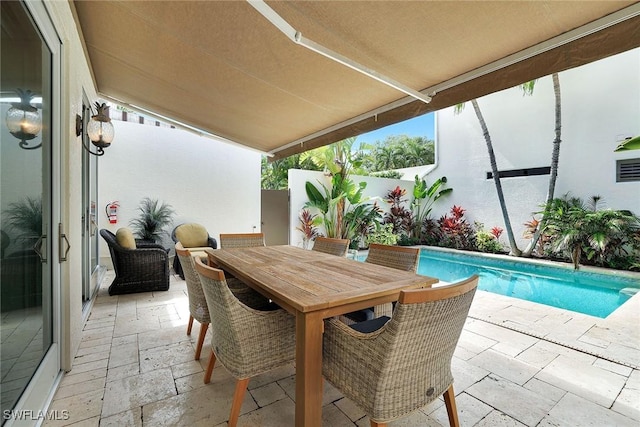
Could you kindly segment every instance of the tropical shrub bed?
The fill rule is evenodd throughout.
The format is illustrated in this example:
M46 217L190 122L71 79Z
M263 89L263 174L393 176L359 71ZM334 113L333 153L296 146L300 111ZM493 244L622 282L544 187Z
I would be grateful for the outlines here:
M383 200L388 206L386 213L376 204L361 196L365 186L357 186L342 179L333 179L331 188L324 187L322 193L311 183L307 182L307 190L310 201L301 214L299 230L305 235L305 241L311 240L321 233L319 227L323 227L328 237L348 238L352 240L352 248L366 248L371 243L380 243L393 245L425 245L491 253L509 253L509 247L501 242L502 228L495 226L488 228L480 222L471 222L465 217L466 209L454 205L448 213L436 219L430 215L434 202L451 192L452 188L445 188L447 180L445 176L430 185L416 177L411 201L403 188L397 187L388 191ZM590 265L623 270L640 270L640 219L630 211L603 209L600 197L592 197L588 202L568 196L553 199L536 214L541 218L527 222L524 237L535 241L535 248L529 256L573 263L576 269L581 265ZM309 209L320 208L321 215L312 214ZM339 219L344 224L339 227L334 226ZM337 208L345 208L342 213L336 212Z
M553 199L542 208L542 217L537 227L541 236L537 243L536 250L538 255L548 258L557 258L572 261L576 269L581 264L625 270L640 270L640 218L627 210L602 209L602 199L598 196L593 196L586 202L580 198L566 195L561 198Z

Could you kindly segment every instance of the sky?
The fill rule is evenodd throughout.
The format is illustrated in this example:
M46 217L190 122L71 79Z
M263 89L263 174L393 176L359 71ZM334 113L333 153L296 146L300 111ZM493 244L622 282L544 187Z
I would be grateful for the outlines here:
M373 143L377 141L383 141L387 136L396 135L407 135L412 137L417 136L423 136L431 140L435 140L434 133L434 113L429 113L424 115L411 119L370 132L358 136L356 140L356 145L363 142L369 143Z

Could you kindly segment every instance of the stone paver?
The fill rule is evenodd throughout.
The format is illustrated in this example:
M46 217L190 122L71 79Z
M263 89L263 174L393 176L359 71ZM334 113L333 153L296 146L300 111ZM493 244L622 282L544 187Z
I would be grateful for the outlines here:
M169 368L164 368L158 370L120 379L106 383L106 387L104 391L104 403L102 409L102 416L106 417L112 415L172 396L177 393L171 372Z
M521 385L525 383L530 379L538 372L537 368L526 363L503 354L492 349L489 349L469 360L469 363L494 373L517 384Z
M556 403L550 398L519 386L517 384L496 376L489 376L467 389L467 393L528 426L536 426Z
M611 372L592 365L582 363L571 359L565 356L559 356L536 375L539 380L543 381L587 399L608 408L612 405L622 389L626 381L626 377Z
M540 424L541 427L562 426L572 426L576 427L591 426L638 427L638 421L618 414L599 405L577 396L571 393L568 393L549 413Z
M601 319L478 291L452 362L457 407L461 425L478 427L567 426L638 426L640 421L640 333L637 325L640 296L608 319ZM200 325L195 324L190 337L185 334L189 314L185 282L173 276L170 291L114 296L108 296L106 289L112 278L110 271L105 279L83 333L72 371L65 375L49 409L68 412L68 419L45 421L44 426L66 426L226 426L236 380L218 363L209 385L202 382L209 355L210 331L199 361L194 360L195 343ZM278 427L293 424L295 413L295 367L291 364L251 379L242 408L238 426ZM323 397L323 425L333 427L370 426L365 412L325 381ZM439 398L407 417L390 423L388 427L436 427L449 425L443 398Z

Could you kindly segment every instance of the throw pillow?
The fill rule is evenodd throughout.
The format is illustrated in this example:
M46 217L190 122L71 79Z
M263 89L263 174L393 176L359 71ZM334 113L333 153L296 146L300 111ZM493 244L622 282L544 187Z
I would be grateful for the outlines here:
M116 235L116 240L118 244L124 248L129 249L136 249L136 242L132 232L129 228L124 227L117 230Z
M176 230L175 233L176 238L185 248L198 247L206 247L208 243L208 233L204 226L194 223L181 224Z

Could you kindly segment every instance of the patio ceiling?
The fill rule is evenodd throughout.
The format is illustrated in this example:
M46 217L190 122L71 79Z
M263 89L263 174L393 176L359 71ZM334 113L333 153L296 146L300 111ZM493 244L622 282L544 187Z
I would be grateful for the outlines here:
M620 1L511 1L507 2L397 1L270 1L266 4L305 38L411 89L428 95L435 93L430 103L423 102L293 42L246 1L81 1L72 1L98 92L121 103L139 107L280 158L433 111L640 46L640 2Z

